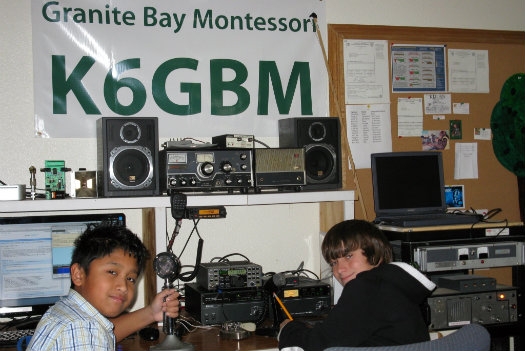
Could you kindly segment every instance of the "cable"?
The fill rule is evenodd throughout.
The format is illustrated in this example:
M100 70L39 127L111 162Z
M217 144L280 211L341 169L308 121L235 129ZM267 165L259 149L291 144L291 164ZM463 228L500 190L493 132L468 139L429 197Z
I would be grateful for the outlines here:
M247 262L251 262L251 260L249 258L242 254L238 253L233 253L229 254L220 258L218 262L228 262L230 261L226 258L237 255L243 257Z
M364 220L369 220L364 202L364 198L362 194L357 171L354 162L350 145L348 138L346 125L342 119L345 113L339 102L336 88L329 68L328 57L326 53L319 26L317 20L317 15L313 12L310 16L313 20L316 30L318 40L323 56L329 82L329 88L332 94L336 107L338 111L341 128L341 134L343 142L343 147L347 149L348 153L348 160L354 176L354 184L355 182L358 197L357 198L360 203L364 218Z
M270 148L270 146L263 142L259 140L254 138L254 142L258 143L266 147L266 148Z

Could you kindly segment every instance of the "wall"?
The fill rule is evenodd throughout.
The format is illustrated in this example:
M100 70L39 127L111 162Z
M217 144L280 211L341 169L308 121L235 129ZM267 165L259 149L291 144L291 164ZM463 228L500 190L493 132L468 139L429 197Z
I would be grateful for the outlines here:
M36 58L32 57L30 6L30 0L10 1L2 0L0 4L0 99L0 143L2 165L1 180L8 184L29 184L29 166L42 167L45 159L65 159L66 167L96 169L96 141L89 139L34 139L32 63ZM204 259L241 250L255 262L263 265L266 270L283 270L296 268L303 259L306 268L319 271L320 259L316 248L319 244L319 219L317 215L319 208L316 204L297 205L260 206L261 210L237 208L229 211L229 218L217 225L203 228L203 234L214 244L206 245ZM482 29L525 30L525 0L508 0L503 3L486 0L442 1L435 7L436 2L425 0L400 0L396 1L372 0L327 0L327 23L348 23L423 26ZM274 226L269 231L265 225L282 216L283 212L290 216L286 230L282 231ZM260 245L248 253L251 247L247 244L249 237L255 237ZM138 232L142 230L134 219L131 228ZM38 173L37 182L43 185L43 175ZM281 239L285 235L287 247L281 246ZM241 247L235 243L241 241L245 242ZM289 247L292 242L297 243L294 247Z
M449 122L456 119L461 121L462 131L461 139L448 139L447 148L442 150L445 184L464 184L464 208L487 211L499 209L499 213L490 219L511 222L520 222L517 178L515 174L506 169L498 160L494 152L491 140L475 140L473 132L475 128L490 128L492 111L500 98L502 87L508 78L518 72L523 72L525 57L525 31L474 30L470 29L420 27L415 31L413 27L397 26L382 26L335 24L329 26L329 48L331 75L336 78L336 88L338 99L340 115L344 121L344 68L342 55L344 39L385 40L390 44L446 45L447 50L458 49L483 50L487 52L490 70L488 79L489 91L485 93L450 93L452 103L463 102L469 104L469 113L464 115L458 114L447 114L443 120L434 120L431 113L423 116L423 130L449 130ZM372 188L371 168L357 170L357 182L353 177L353 172L347 171L346 184L350 188L359 186L360 199L356 205L355 217L371 219L375 218ZM398 129L397 106L399 98L423 98L424 93L390 93L390 110L392 147L392 151L417 151L422 149L422 141L420 137L398 137ZM458 143L475 143L477 147L478 176L474 179L454 179L454 173L456 157L454 151Z

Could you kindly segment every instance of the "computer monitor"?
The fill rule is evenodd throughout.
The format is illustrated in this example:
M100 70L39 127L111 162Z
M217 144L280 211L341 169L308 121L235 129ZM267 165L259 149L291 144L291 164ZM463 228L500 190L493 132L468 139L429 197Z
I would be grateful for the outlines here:
M441 153L433 151L399 152L377 153L371 155L372 182L374 199L374 207L377 217L413 214L442 213L446 212L446 205L444 195L443 161Z
M0 217L0 317L37 314L56 302L61 297L67 295L70 285L69 267L72 253L74 240L89 226L96 226L109 221L115 225L125 225L125 215L121 213L96 214L52 215L44 215L20 217Z

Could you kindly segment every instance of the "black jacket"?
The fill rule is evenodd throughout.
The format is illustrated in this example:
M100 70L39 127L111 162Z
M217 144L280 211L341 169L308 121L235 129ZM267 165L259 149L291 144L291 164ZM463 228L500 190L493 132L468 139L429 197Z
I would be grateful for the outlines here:
M385 264L359 274L346 284L337 303L330 312L325 320L311 328L298 321L289 322L280 332L279 339L279 348L298 346L307 351L320 351L333 346L380 346L405 344L429 340L429 332L421 311L421 307L436 286L422 274L414 268L405 263L397 263Z

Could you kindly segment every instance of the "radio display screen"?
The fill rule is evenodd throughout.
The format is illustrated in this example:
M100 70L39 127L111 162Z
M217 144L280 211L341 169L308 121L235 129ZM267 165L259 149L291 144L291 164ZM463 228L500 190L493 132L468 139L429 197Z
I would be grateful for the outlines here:
M220 269L219 271L219 275L222 276L228 275L229 276L246 275L247 271L245 268L240 268L236 269Z

